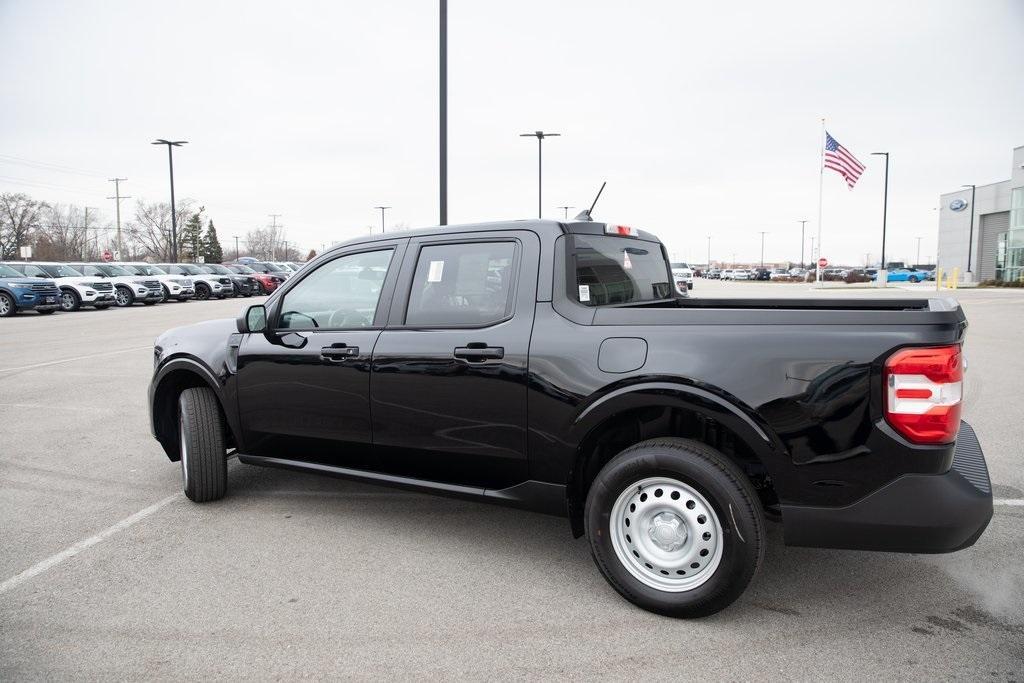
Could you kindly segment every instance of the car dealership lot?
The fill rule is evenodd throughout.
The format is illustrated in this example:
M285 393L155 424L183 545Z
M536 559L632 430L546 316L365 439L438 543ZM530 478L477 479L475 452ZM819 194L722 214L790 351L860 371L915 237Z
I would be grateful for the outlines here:
M700 621L673 621L635 609L604 583L582 539L572 540L565 520L484 505L230 463L228 498L202 507L188 502L180 492L179 472L148 434L145 397L155 335L172 326L234 314L260 299L200 302L0 320L0 679L67 677L95 678L401 676L631 677L724 678L968 678L1019 681L1024 654L1024 506L1011 504L1024 498L1020 380L1024 375L1024 291L962 290L937 295L960 297L970 321L965 417L974 424L987 456L998 503L989 529L972 549L948 556L895 555L785 548L775 527L764 567L746 594L724 613ZM832 287L820 293L805 284L723 282L696 280L694 296L936 296L934 284L878 291Z

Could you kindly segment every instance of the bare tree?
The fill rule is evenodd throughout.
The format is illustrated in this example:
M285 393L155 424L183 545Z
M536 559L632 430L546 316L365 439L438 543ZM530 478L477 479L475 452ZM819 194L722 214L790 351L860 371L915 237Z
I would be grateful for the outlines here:
M248 231L246 238L247 249L248 253L258 258L265 259L274 259L280 240L279 229L276 229L272 226L266 226Z
M161 202L148 203L140 200L136 203L134 218L125 224L125 231L137 250L145 256L161 260L171 260L171 221L170 204ZM192 200L184 199L177 202L177 224L182 227L192 213Z
M36 234L36 259L63 261L85 258L89 239L87 227L84 223L84 212L79 206L54 204L46 207L44 214L45 224L40 227Z
M0 259L10 259L18 257L18 247L27 243L34 232L39 228L41 213L46 204L21 193L2 193L0 197Z

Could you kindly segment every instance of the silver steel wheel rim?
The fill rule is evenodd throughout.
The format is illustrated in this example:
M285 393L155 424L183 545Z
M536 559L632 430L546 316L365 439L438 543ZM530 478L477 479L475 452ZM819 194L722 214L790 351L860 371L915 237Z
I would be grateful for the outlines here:
M184 487L187 489L188 485L188 465L187 467L188 451L185 424L183 417L179 419L179 429L180 457Z
M129 298L127 293L122 289L118 289L116 294L117 300L118 305L122 306L126 306Z
M10 310L10 302L6 296L0 296L0 315L7 315Z
M74 299L73 295L69 292L64 292L61 297L61 303L62 307L66 310L70 310L74 305Z
M652 588L667 592L685 592L697 588L712 577L720 564L723 550L722 528L714 509L700 493L686 483L667 477L652 477L636 482L621 493L613 505L609 522L612 547L623 566L640 582Z

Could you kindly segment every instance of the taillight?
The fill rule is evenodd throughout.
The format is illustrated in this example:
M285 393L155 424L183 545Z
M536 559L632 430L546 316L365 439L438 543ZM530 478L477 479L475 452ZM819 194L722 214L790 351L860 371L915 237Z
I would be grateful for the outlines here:
M902 349L886 360L884 372L885 390L885 416L890 425L911 442L922 444L941 444L955 441L960 423L963 380L962 354L960 345Z
M632 227L621 225L607 224L605 227L606 234L612 234L622 236L639 237L638 229Z

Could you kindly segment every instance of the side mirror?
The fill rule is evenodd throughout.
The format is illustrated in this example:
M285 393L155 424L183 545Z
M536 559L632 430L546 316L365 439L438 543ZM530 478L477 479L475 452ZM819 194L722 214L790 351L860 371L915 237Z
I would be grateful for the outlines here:
M246 310L243 316L238 319L238 331L241 333L257 333L264 332L267 326L266 313L266 308L262 305L253 305Z

